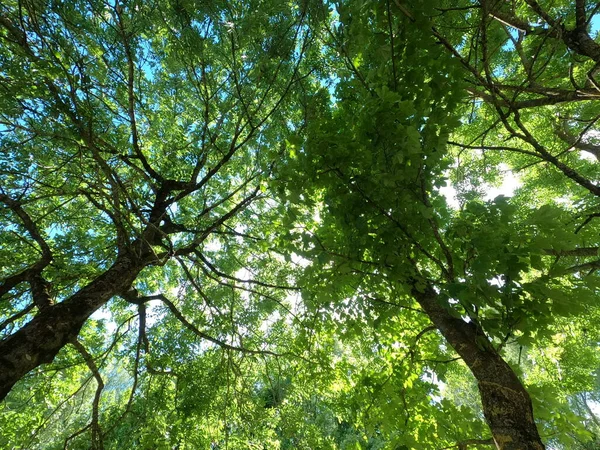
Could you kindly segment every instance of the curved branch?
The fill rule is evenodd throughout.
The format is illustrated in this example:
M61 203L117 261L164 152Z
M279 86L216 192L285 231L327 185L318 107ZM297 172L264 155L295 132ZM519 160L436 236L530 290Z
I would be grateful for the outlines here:
M221 271L212 264L204 255L197 251L196 254L201 261L214 273L220 277L224 278L240 283L247 283L269 288L274 288L278 289L298 291L302 288L296 286L278 285L263 282L258 280L252 279L241 279L231 275L229 275Z
M104 388L104 383L97 366L92 356L79 341L75 338L71 343L77 350L85 360L86 364L92 373L97 383L97 387L92 406L92 417L90 425L92 435L91 442L91 450L103 450L103 445L102 432L99 421L99 405L102 392Z
M166 304L169 309L178 320L187 328L199 337L208 341L226 350L231 350L243 353L250 354L269 355L278 357L283 355L267 350L254 350L232 345L213 337L200 330L185 318L183 315L171 301L162 294L158 294L156 295L144 297L144 301L155 300L159 300Z

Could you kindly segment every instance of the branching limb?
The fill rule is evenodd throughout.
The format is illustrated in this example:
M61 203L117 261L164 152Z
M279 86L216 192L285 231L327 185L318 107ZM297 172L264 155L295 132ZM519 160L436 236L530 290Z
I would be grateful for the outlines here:
M448 144L461 148L466 149L480 150L487 151L485 150L496 151L509 151L523 154L534 157L539 158L539 156L537 153L515 147L507 146L499 146L477 145L469 145L456 142L452 141L448 141Z
M588 126L587 125L585 130L577 136L572 135L567 131L566 126L556 128L555 133L573 149L585 151L593 155L597 159L595 160L600 160L600 145L593 144L588 142L585 142L583 138L587 130L592 127ZM591 125L595 124L596 121L593 121Z
M199 337L212 343L224 349L236 351L241 353L262 355L281 356L282 355L266 350L254 350L232 345L213 337L202 331L186 319L173 303L167 297L162 294L158 294L152 296L144 297L144 301L155 300L159 300L163 302L180 322L189 330Z
M162 182L163 178L151 167L141 149L139 141L139 136L136 119L135 106L134 65L133 55L131 47L131 36L127 31L124 24L122 13L122 7L117 3L114 9L116 14L119 29L127 61L127 82L128 104L128 111L131 130L132 144L135 155L140 161L146 172L156 181Z
M40 311L52 305L52 300L49 292L50 284L43 278L41 274L44 268L49 265L53 258L52 252L48 244L39 231L38 226L31 217L22 207L20 201L14 200L0 190L0 202L5 204L20 218L23 225L29 234L41 248L41 257L33 266L7 279L0 287L0 296L5 294L21 282L28 281L31 287L31 292L34 303Z
M393 223L411 242L419 251L439 268L442 274L446 279L451 280L452 276L442 261L431 253L416 239L412 235L403 223L402 223L397 219L388 211L383 208L368 195L364 191L357 183L350 181L346 178L341 170L336 168L337 169L332 169L335 173L347 187L350 192L357 192L366 202L368 204L375 208L381 215L385 217Z
M241 211L259 196L260 186L257 186L252 192L234 206L226 213L222 215L209 226L200 233L198 233L194 239L192 244L179 249L175 251L175 255L186 255L195 252L199 244L203 242L211 233L230 219L237 215Z
M221 271L210 262L204 255L197 251L196 254L201 261L214 273L220 277L225 278L238 283L246 283L253 284L264 287L277 289L298 291L301 289L297 286L277 285L263 282L259 280L251 279L241 279L231 275L229 275Z
M453 280L455 276L454 263L452 254L449 248L444 241L440 233L439 226L435 216L428 219L428 223L429 223L435 239L439 246L444 256L446 262L447 272L449 279ZM425 184L425 180L421 176L421 192L423 204L428 208L432 208Z
M149 374L156 375L178 375L172 370L164 370L156 369L147 359L150 354L150 346L148 338L146 332L146 306L145 302L138 302L139 322L139 331L140 339L142 343L144 351L146 355L146 367Z
M80 342L75 338L71 343L77 350L85 360L86 364L92 373L97 383L97 387L92 406L92 419L90 424L92 437L91 438L91 450L103 450L103 443L102 432L99 420L99 405L102 392L104 388L104 383L97 366L92 356Z

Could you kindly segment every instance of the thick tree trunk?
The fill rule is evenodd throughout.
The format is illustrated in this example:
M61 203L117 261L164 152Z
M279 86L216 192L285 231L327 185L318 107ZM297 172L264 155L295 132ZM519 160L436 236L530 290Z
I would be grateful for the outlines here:
M428 315L434 324L471 370L477 381L481 397L484 414L497 448L501 450L541 450L545 449L534 421L532 404L528 393L512 369L493 348L478 325L472 322L468 323L452 316L446 308L441 305L433 288L429 287L423 292L413 291L415 298Z
M92 313L106 303L109 299L130 286L137 276L143 265L128 256L121 255L109 269L65 301L45 308L28 323L12 335L0 342L0 401L4 399L15 383L31 370L42 364L52 362L57 353L72 339L77 336L82 326Z

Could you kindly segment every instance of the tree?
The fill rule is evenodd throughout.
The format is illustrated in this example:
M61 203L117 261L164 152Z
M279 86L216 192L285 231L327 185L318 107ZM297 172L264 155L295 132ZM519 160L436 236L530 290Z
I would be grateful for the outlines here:
M586 161L565 162L546 146L548 136L543 110L527 118L540 129L533 133L523 121L520 109L590 99L571 76L576 91L554 92L565 88L540 86L546 75L555 83L558 76L543 73L551 64L545 48L549 38L593 60L593 44L588 33L589 21L582 5L576 5L574 31L552 20L535 2L528 2L537 17L529 18L525 31L537 37L523 43L502 25L515 27L516 20L505 19L505 8L485 2L436 8L406 7L399 3L374 7L357 2L338 8L341 23L332 45L346 59L348 70L341 78L335 94L341 101L311 124L301 151L294 149L303 178L318 180L300 195L310 197L304 208L309 218L318 209L320 220L297 234L308 258L321 254L316 277L329 285L343 273L352 273L349 280L357 298L383 290L373 285L392 284L387 293L400 308L421 308L475 376L483 405L483 411L497 449L545 448L535 425L531 398L513 368L501 357L504 345L514 336L523 344L532 334L543 335L556 316L575 314L595 297L595 260L572 264L572 257L594 257L597 253L597 236L583 232L581 226L568 226L571 208L547 204L528 212L523 203L499 197L486 205L472 188L459 211L448 211L439 189L445 185L444 175L451 163L444 153L448 132L473 139L466 143L450 141L459 148L490 152L510 151L552 164L568 180L595 196L597 187L584 174L593 169ZM477 125L453 129L453 112L457 110L451 81L467 76L467 92L490 103L496 117L479 101L468 114ZM578 136L565 136L564 121L577 119L590 126L597 120L591 115L583 117L575 103L576 116L563 116L557 133L570 147L590 151L586 127L582 125ZM434 42L439 42L468 72L458 77ZM479 173L463 173L464 185L478 183ZM301 194L293 184L286 196L293 200ZM534 31L536 18L548 22L548 27ZM551 188L571 192L563 180ZM486 158L475 170L487 170L491 162ZM541 187L539 177L531 178L531 186ZM593 83L594 70L587 72L588 83ZM527 67L513 67L520 58ZM437 30L449 27L448 36ZM572 190L578 201L582 191ZM505 129L493 134L498 125Z
M1 156L2 272L2 340L0 344L0 395L1 399L33 369L59 358L64 364L75 357L65 347L71 343L95 378L98 386L90 425L92 448L102 448L99 402L107 374L100 371L104 352L115 349L124 337L117 330L112 341L89 317L107 304L113 309L115 325L131 330L131 307L137 317L137 337L133 338L132 399L142 363L150 373L175 371L175 357L166 368L151 359L149 344L160 337L147 334L149 302L156 300L167 308L157 309L166 328L153 331L183 342L194 335L203 349L219 348L248 355L269 354L269 350L253 326L278 307L284 293L294 289L280 270L255 281L250 270L273 268L263 228L260 241L253 236L255 218L270 219L264 184L281 149L272 143L282 139L291 123L287 112L289 92L306 73L302 65L311 44L306 5L292 7L258 2L69 2L8 2L1 7ZM175 321L188 335L173 335L168 321Z
M537 314L519 312L508 330L509 335L518 330L524 334L518 341L525 346L531 346L534 335L543 355L541 341L565 335L565 324L569 323L567 335L573 333L573 319L561 320L558 316L595 315L597 237L591 225L597 206L598 189L594 179L596 155L594 147L597 116L595 79L600 47L594 39L597 7L584 1L551 3L527 1L510 4L482 1L475 4L449 4L441 6L434 22L434 32L444 47L459 60L464 68L471 102L464 115L467 122L449 143L455 150L458 161L452 177L460 191L459 198L464 205L475 196L482 182L494 180L498 170L511 170L518 174L523 185L510 202L520 211L524 207L540 208L527 221L518 223L524 230L534 224L538 232L519 237L518 244L522 248L533 242L539 257L530 254L529 269L518 277L529 284L525 289L536 296L547 297L547 307L538 309ZM536 394L539 401L552 403L556 396ZM573 342L568 347L574 351L586 351ZM552 265L540 264L540 259L549 261L552 256ZM579 387L584 392L592 387L592 383ZM533 282L542 288L530 291ZM559 332L551 323L562 323ZM511 316L516 313L515 305L511 304ZM510 289L519 294L519 286ZM581 296L575 296L568 290L574 290Z

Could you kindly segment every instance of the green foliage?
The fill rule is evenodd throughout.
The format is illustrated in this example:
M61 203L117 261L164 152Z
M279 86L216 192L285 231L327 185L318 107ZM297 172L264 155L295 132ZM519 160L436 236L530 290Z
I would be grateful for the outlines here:
M600 389L598 278L599 256L596 122L600 116L594 82L600 58L568 40L579 22L571 1L539 2L543 15L526 1L492 5L488 2L368 1L313 2L156 0L107 3L95 1L7 2L0 7L0 343L19 343L20 332L57 305L73 303L69 314L85 316L82 327L73 329L49 364L38 365L16 384L0 406L0 447L59 449L423 449L489 445L490 432L470 362L462 360L420 298L430 292L451 322L477 329L475 347L484 354L500 355L528 389L541 438L552 448L591 449L598 442ZM136 273L120 286L102 279L123 256L138 262ZM489 187L500 186L507 171L518 176L519 186L512 196L489 196ZM111 294L93 306L80 294L106 288ZM585 5L587 34L597 11ZM456 193L456 203L449 198L447 185Z

